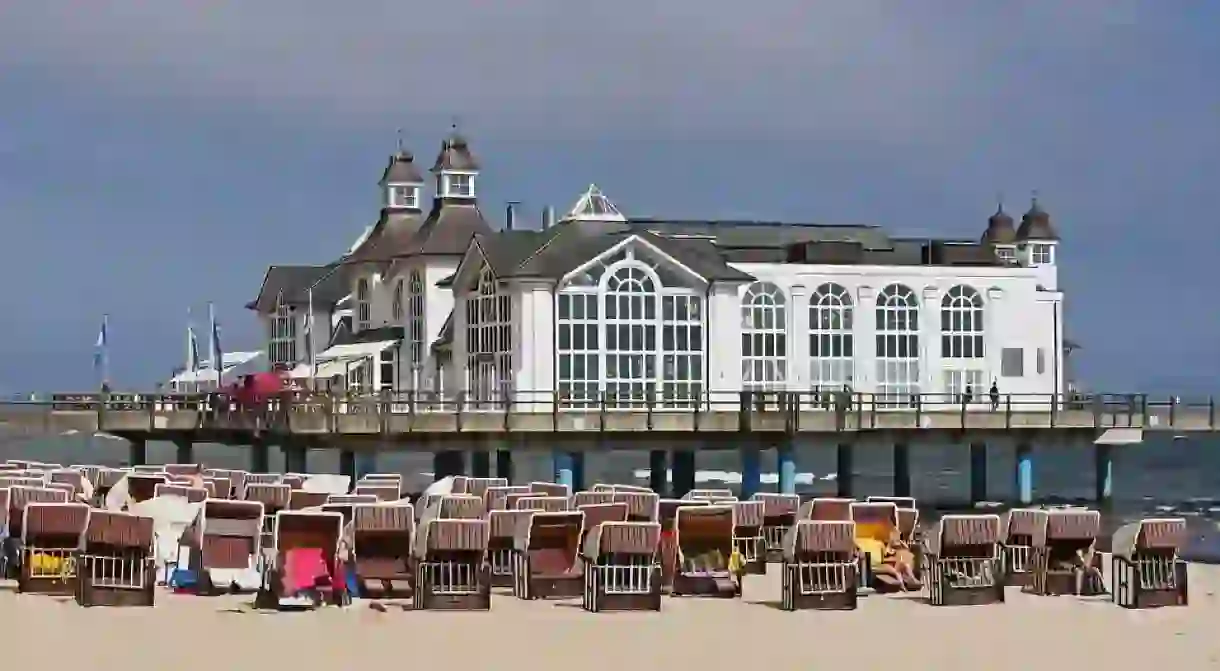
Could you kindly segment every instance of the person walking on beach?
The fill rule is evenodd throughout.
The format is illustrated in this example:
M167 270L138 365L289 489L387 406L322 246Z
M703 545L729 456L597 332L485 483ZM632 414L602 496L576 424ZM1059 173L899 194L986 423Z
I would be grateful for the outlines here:
M993 412L998 410L1000 399L1000 393L998 387L997 380L994 379L989 390L989 394L991 403L991 408Z

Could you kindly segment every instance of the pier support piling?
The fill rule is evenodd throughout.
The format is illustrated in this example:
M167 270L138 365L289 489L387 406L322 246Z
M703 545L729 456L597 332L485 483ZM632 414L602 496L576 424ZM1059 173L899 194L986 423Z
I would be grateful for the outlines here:
M566 485L575 491L576 487L576 479L574 470L576 465L573 453L562 450L557 450L552 454L553 466L553 481L559 484Z
M672 455L672 491L671 495L675 498L680 498L696 487L696 461L695 452L691 450L675 450Z
M1016 481L1015 486L1018 502L1022 505L1030 505L1033 501L1033 468L1032 447L1027 443L1017 443L1016 450Z
M350 450L341 450L339 457L339 468L340 474L349 477L349 491L353 488L356 480L356 464L355 453Z
M357 453L355 463L357 480L368 474L377 472L377 457L376 452L370 450Z
M1113 491L1113 461L1112 444L1097 444L1094 446L1095 500L1100 504L1107 504L1111 502Z
M147 464L147 448L146 441L142 439L129 439L129 456L128 458L129 466L141 466Z
M193 452L193 442L188 438L182 437L174 440L175 450L175 463L184 464L189 464L194 463Z
M446 477L454 476L465 475L465 454L461 451L445 450L447 451L439 451L434 454L434 463L433 470L435 479L439 480Z
M256 438L250 446L250 471L254 473L268 473L270 470L269 444L262 438Z
M987 500L988 464L987 444L979 442L970 444L970 500L973 505Z
M740 493L740 498L744 500L750 498L756 493L760 491L761 477L761 459L760 450L757 445L749 445L741 448L741 471L742 479Z
M284 445L282 449L284 460L284 471L290 473L308 473L307 454L307 449L302 445L298 445L290 443Z
M496 477L503 478L511 485L513 481L513 466L512 453L510 450L502 449L496 451Z
M910 497L912 492L911 481L910 454L909 445L905 443L896 443L893 447L893 479L892 494L895 496Z
M837 444L836 455L837 476L836 474L837 496L843 498L853 498L854 482L854 445L847 443Z
M483 450L475 450L470 453L471 477L484 478L490 477L491 469L490 452Z
M777 491L782 494L795 494L796 476L796 466L795 451L790 439L785 439L783 443L777 446Z
M649 455L649 488L663 497L667 495L669 475L667 454L665 450L650 450Z

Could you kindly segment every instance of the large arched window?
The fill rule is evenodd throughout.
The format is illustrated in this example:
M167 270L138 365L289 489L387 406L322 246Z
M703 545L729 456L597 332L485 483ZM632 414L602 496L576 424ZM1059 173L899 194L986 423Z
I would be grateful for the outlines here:
M985 381L984 350L985 331L984 320L984 301L978 291L969 286L959 285L950 288L941 301L941 354L944 367L944 389L958 401L965 395L981 398Z
M556 346L559 390L569 406L594 408L604 398L609 407L643 407L652 402L661 407L691 407L701 395L703 380L703 322L702 297L688 286L647 248L630 245L567 278L556 298Z
M403 318L404 310L404 287L403 280L400 278L395 281L392 299L391 308L391 313L392 321L396 324L400 324Z
M356 331L367 329L371 327L371 307L370 284L368 278L362 277L357 280L355 293L356 305Z
M817 388L840 388L853 385L854 376L853 303L848 290L843 286L827 282L816 289L810 300L810 322L809 351L812 362L811 381Z
M423 363L424 357L425 333L424 290L422 276L419 270L412 270L409 276L407 306L407 313L408 317L407 332L410 348L410 363L416 374Z
M511 297L500 290L489 268L483 268L476 289L468 293L465 302L468 391L471 402L477 407L491 407L495 401L505 399L512 382L512 320Z
M290 306L281 301L277 303L275 311L272 317L272 331L268 351L269 363L275 366L292 367L297 361L297 326L294 313Z
M891 407L914 405L920 392L919 315L919 305L915 294L910 288L900 284L892 284L884 288L877 297L876 312L876 345L877 379L876 391L880 405Z
M742 375L743 387L747 389L781 389L786 381L787 348L786 343L786 298L782 289L770 282L757 282L748 287L742 299Z

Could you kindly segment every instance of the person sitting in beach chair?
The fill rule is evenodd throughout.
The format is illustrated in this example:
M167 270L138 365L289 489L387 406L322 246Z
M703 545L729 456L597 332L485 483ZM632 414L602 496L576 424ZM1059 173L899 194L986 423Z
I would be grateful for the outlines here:
M887 541L866 537L856 537L856 544L859 550L868 555L870 563L870 571L876 586L883 589L888 588L898 591L916 591L922 589L922 584L915 574L915 557L908 544L901 539L901 532L896 528L892 528Z

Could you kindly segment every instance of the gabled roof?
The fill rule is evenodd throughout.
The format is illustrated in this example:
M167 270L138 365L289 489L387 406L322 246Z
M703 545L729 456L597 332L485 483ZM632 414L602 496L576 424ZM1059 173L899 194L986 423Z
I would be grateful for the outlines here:
M281 265L273 265L268 268L258 295L255 300L247 304L246 308L263 313L273 312L278 300L295 307L307 305L310 286L315 286L312 293L314 308L329 309L347 294L348 290L339 273L334 271L334 264L325 266Z
M370 232L343 260L343 264L376 263L387 263L397 258L410 255L415 247L416 237L424 223L419 211L403 210L392 210L387 208L382 210L381 217Z
M391 156L379 183L384 184L423 184L423 176L413 162L414 158L411 152L401 148L397 154Z
M441 149L432 168L433 172L446 171L468 171L473 172L479 169L479 163L470 150L466 139L455 130L451 135L443 141Z
M470 202L455 202L444 199L435 199L432 209L413 238L405 255L437 255L460 256L464 255L475 235L491 235L492 230L485 220L477 204Z

